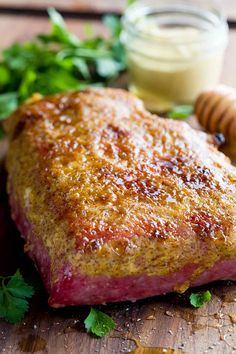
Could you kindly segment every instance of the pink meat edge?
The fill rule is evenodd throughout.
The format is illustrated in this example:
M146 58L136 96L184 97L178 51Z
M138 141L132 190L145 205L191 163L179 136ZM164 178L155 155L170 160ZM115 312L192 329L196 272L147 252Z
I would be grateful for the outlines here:
M11 192L9 195L9 202L11 209L11 216L21 234L21 237L29 243L30 247L27 252L31 259L33 260L36 267L39 271L45 287L49 294L51 290L51 283L50 279L49 270L51 266L50 258L48 252L40 240L37 239L33 234L32 227L19 203L18 202L15 193L13 193L13 189L11 184Z
M116 278L103 276L99 276L91 277L80 274L71 274L69 267L65 267L62 271L60 280L55 284L50 295L49 302L49 306L58 307L70 305L84 305L101 304L113 302L128 301L132 301L173 292L176 286L180 286L191 278L192 273L198 266L194 264L188 264L178 271L162 277L158 276L139 275ZM233 260L221 260L215 264L212 268L202 273L190 286L197 286L212 282L216 280L236 280L236 262Z
M97 276L88 276L78 273L74 274L69 264L63 266L58 275L58 281L52 285L50 274L50 258L48 253L42 242L34 237L31 225L27 220L24 213L14 198L12 193L10 199L10 203L12 210L12 217L23 236L23 238L29 241L31 246L28 253L35 263L41 275L44 285L50 296L48 302L51 307L62 307L70 305L84 305L103 304L112 302L131 301L173 292L176 287L180 286L190 279L192 274L198 266L197 264L187 264L181 269L175 272L165 276L149 276L144 274L131 276L119 277ZM224 259L217 262L212 268L205 271L196 279L191 284L191 286L198 286L218 280L236 280L236 260Z

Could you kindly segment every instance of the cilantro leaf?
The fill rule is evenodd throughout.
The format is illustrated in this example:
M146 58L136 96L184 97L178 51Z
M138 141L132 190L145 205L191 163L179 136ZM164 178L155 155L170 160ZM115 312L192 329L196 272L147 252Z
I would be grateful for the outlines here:
M211 300L212 296L209 290L204 292L196 293L192 293L190 296L190 302L193 307L198 308L202 307L205 303L207 303Z
M185 119L189 117L193 112L193 107L190 105L184 105L180 106L175 106L168 114L168 118L177 119Z
M100 311L95 308L91 308L90 312L88 316L84 321L85 327L87 331L92 333L99 337L102 337L106 335L112 330L115 328L115 323L111 317Z
M34 293L33 288L25 282L18 269L13 276L9 277L1 277L2 281L2 285L0 288L0 317L11 323L15 323L21 320L28 309L28 302L25 298L30 298Z

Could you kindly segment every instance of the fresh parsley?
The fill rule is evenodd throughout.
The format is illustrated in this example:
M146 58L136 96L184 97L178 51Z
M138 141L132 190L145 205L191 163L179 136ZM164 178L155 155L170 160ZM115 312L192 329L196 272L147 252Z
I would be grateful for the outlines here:
M127 0L127 6L130 6L134 4L137 0Z
M168 111L168 118L177 119L183 120L184 119L188 118L193 112L193 107L190 105L183 105L179 106L175 106L169 113Z
M7 117L5 116L8 115L17 108L18 104L17 93L15 92L8 92L10 93L1 94L0 97L0 120L1 120Z
M28 309L28 302L26 299L32 297L34 293L34 289L26 283L19 270L12 276L8 277L0 277L1 281L0 292L0 317L11 323L16 323L20 321L23 317L25 313Z
M195 308L199 308L203 306L203 305L207 303L211 300L212 296L210 292L211 291L204 291L206 292L192 293L190 296L190 301L191 305L195 307Z
M124 49L120 41L121 23L120 19L115 16L104 16L103 21L110 31L110 36L106 37L97 36L92 38L93 29L90 25L86 25L85 30L87 34L87 38L83 40L67 30L63 17L53 8L49 8L48 12L51 25L51 29L50 33L43 33L38 35L30 41L23 43L14 43L2 52L0 63L0 119L6 119L17 107L20 104L34 93L37 92L43 95L52 94L65 91L76 90L89 86L98 85L102 86L107 84L116 77L122 71L126 69L126 61Z
M87 332L93 333L94 334L99 337L102 337L106 335L112 330L114 329L116 325L112 318L100 311L95 308L92 307L89 314L85 320L84 322Z

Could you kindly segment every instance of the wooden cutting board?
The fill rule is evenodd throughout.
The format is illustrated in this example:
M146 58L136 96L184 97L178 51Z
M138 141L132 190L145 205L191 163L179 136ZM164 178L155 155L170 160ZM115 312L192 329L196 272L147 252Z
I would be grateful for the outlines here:
M190 292L182 296L175 294L166 295L131 303L125 303L103 306L102 310L113 317L117 324L116 329L108 336L102 339L98 339L85 333L83 322L89 311L89 307L84 306L57 310L50 309L47 305L47 296L32 263L23 253L23 243L11 219L5 191L5 183L6 177L3 165L0 165L0 274L10 275L19 267L27 280L35 286L36 294L30 302L30 310L22 322L16 325L12 325L0 320L0 353L9 354L31 353L66 354L111 354L126 353L135 349L136 345L134 339L138 340L144 348L139 347L135 354L164 353L163 348L175 349L175 351L168 351L168 353L179 353L184 352L190 354L208 353L213 354L225 354L236 353L236 287L232 282L220 282L203 287L200 289L209 289L213 294L213 300L201 309L195 310L189 306L188 296ZM6 14L0 16L0 32L5 34L0 38L0 48L5 46L16 40L28 39L38 32L47 30L49 21L45 18L30 16L11 15ZM236 30L232 28L230 32L230 41L223 73L223 82L236 86L235 57L235 50ZM67 21L69 28L79 34L83 33L83 20L71 19ZM236 147L227 146L224 151L236 162ZM8 8L12 4L22 4L22 1L0 1L0 8L7 4ZM6 142L0 142L0 155L4 156L6 149ZM101 26L97 21L93 21L97 33L103 33ZM25 1L25 5L33 2ZM64 1L63 6L68 3ZM150 347L155 349L145 349Z
M54 310L47 307L47 296L43 288L39 277L32 263L23 253L23 243L11 219L5 189L6 175L2 163L0 169L0 274L10 275L19 267L27 280L35 286L36 294L30 302L30 310L21 323L12 325L0 320L0 347L1 353L14 354L18 353L81 354L108 354L127 353L135 349L140 344L134 353L139 354L165 353L164 348L171 350L166 353L186 353L190 354L207 353L218 354L236 353L236 285L230 282L219 282L202 287L199 289L209 289L213 295L213 300L202 308L197 310L190 307L188 298L190 291L183 295L172 294L130 303L111 304L106 306L101 306L102 310L111 316L117 324L116 329L108 336L102 339L98 339L85 332L83 322L89 311L89 307L85 306ZM226 151L236 162L236 147L225 146ZM5 142L0 142L0 153L3 158L7 147Z

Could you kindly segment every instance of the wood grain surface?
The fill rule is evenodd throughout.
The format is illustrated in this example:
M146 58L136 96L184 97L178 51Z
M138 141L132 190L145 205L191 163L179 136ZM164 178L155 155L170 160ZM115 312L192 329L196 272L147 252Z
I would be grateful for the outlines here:
M101 13L110 12L121 13L127 4L126 0L113 0L115 1L107 0L96 0L92 1L88 0L32 0L0 0L0 7L15 8L40 9L45 9L49 7L55 7L60 10L68 11L96 13Z
M11 15L0 15L0 33L5 34L0 36L0 49L2 49L14 42L21 41L25 41L29 40L34 36L40 32L48 32L50 29L50 25L49 21L47 17L40 17L21 15L23 16ZM82 19L67 19L66 23L69 30L72 31L82 38L86 37L85 36L84 27L85 23L92 23L94 30L94 35L105 34L108 32L101 23L101 21L95 20L91 21Z
M36 287L36 294L30 303L30 310L21 323L12 325L0 320L0 353L9 354L30 353L47 354L111 354L126 353L135 349L136 345L132 338L138 339L144 347L163 348L170 348L190 354L200 354L204 353L217 354L230 354L236 353L236 285L229 282L220 282L203 287L200 289L209 289L213 294L213 300L201 309L195 310L189 306L188 296L190 292L183 295L172 294L139 301L135 303L127 303L115 304L101 307L102 310L113 317L117 324L116 329L106 338L98 339L85 333L83 322L90 308L85 306L56 310L50 309L47 305L47 297L32 263L23 253L23 243L20 236L11 220L5 189L5 174L3 164L0 164L0 274L12 274L18 266L21 269L26 279ZM4 47L13 41L26 40L39 31L45 31L49 28L47 19L37 17L0 15L0 48ZM227 50L225 64L221 81L233 85L236 89L236 72L235 68L236 46L236 30L231 30L229 46ZM70 29L83 36L83 21L70 19L68 25ZM236 163L236 146L225 146L224 150ZM3 157L7 147L6 142L0 141L0 157ZM94 22L95 33L103 33L104 29L99 22ZM136 353L164 353L164 351L155 349L155 351L140 350Z
M0 0L0 8L14 8L41 9L45 9L49 7L55 7L60 10L64 11L75 12L100 13L108 12L121 13L125 9L127 2L126 0L113 0L115 1L107 0L95 0L93 1L87 0L28 0ZM224 10L226 14L231 20L236 19L236 0L220 0L223 6Z

